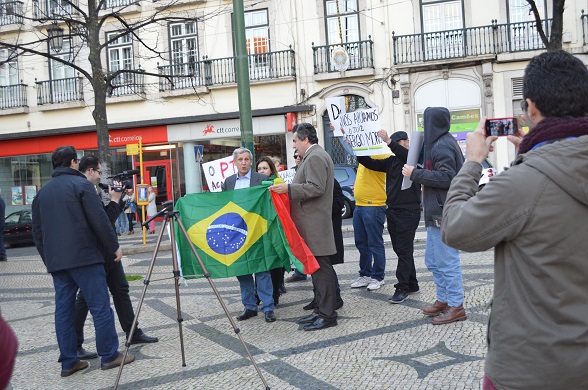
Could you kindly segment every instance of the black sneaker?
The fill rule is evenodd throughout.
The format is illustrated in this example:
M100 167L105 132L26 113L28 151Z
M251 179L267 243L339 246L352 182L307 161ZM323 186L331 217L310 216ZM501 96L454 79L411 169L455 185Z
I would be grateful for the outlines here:
M409 294L405 291L397 289L394 294L388 301L393 304L398 304L404 302L409 296Z

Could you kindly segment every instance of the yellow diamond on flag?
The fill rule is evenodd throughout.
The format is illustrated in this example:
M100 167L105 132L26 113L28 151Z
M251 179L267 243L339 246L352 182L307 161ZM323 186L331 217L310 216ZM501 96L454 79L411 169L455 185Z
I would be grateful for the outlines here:
M207 218L200 221L188 229L188 234L192 242L209 256L223 264L229 266L237 260L254 244L267 232L267 220L255 213L249 212L232 202L228 202L225 206L215 213Z

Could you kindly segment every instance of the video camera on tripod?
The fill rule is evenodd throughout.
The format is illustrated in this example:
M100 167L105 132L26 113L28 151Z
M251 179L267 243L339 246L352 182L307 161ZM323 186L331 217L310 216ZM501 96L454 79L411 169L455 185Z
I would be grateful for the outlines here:
M133 188L133 182L130 178L130 176L136 175L140 173L140 170L127 170L119 173L115 175L107 177L108 179L112 179L113 183L118 181L121 185L110 185L112 189L117 192L122 192L129 189ZM109 184L100 183L97 185L107 193L108 191Z

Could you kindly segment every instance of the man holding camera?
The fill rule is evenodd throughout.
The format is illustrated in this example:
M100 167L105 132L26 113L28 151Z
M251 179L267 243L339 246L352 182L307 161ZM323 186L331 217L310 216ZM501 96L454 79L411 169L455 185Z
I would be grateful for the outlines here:
M106 282L106 276L103 264L105 256L117 263L122 259L122 252L115 233L92 184L78 170L79 161L74 146L60 146L52 153L53 178L41 188L35 197L32 205L33 233L34 242L42 259L53 279L55 291L55 329L60 352L59 362L62 364L61 377L67 377L90 366L88 362L77 357L76 350L76 336L73 323L75 295L79 288L83 291L94 320L97 349L104 369L120 365L123 355L118 352L119 343L114 324L114 317L110 304ZM124 363L128 364L134 360L133 355L128 355Z
M565 51L550 51L533 58L526 68L523 80L523 111L532 128L522 140L516 136L507 136L518 148L517 156L510 168L494 178L479 193L477 183L481 176L481 163L486 157L496 136L484 137L484 121L467 137L466 162L451 184L443 214L442 238L449 245L467 251L483 251L494 248L494 289L488 329L488 350L485 363L484 390L503 389L588 389L588 343L588 290L587 286L588 274L586 227L588 215L588 70L582 61Z
M121 261L114 262L109 256L104 256L104 266L106 273L106 282L110 291L121 327L125 332L128 338L134 318L134 313L129 294L129 285L127 281ZM87 351L82 347L84 336L83 330L88 311L88 307L81 289L77 296L75 307L74 326L76 331L78 358L83 359L90 359L98 357L96 353ZM79 171L83 173L92 184L98 185L100 181L102 168L98 159L92 155L86 155L79 161ZM110 202L104 208L113 229L115 222L123 210L119 204L122 193L109 188ZM153 343L158 342L158 338L148 336L137 326L131 340L131 344L145 343Z

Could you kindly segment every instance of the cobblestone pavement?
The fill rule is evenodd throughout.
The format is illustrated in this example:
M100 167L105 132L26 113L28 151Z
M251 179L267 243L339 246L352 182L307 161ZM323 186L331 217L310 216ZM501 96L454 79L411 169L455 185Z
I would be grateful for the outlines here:
M300 330L295 321L307 313L300 308L312 299L311 281L287 283L287 293L282 296L276 310L277 322L265 323L262 315L238 324L243 336L271 389L480 389L485 351L487 306L492 290L492 251L475 254L461 253L468 320L447 325L433 326L428 318L422 315L421 309L435 300L433 278L424 265L424 242L417 242L415 257L421 291L400 305L391 305L387 301L394 291L396 257L390 247L386 248L388 259L386 285L374 292L348 287L357 276L359 255L347 237L345 264L336 266L345 305L339 312L339 326L310 333ZM123 369L119 389L264 389L262 383L206 280L191 280L180 288L186 367L182 367L175 291L172 278L171 253L163 250L158 256L139 319L142 328L146 333L161 338L159 343L130 346L130 351L138 359ZM13 389L108 389L114 386L117 370L101 371L97 359L91 360L89 369L61 379L54 327L54 292L51 278L33 247L8 248L9 261L0 263L0 303L3 315L18 335L20 346L12 382ZM237 278L213 280L233 318L242 311ZM151 261L151 253L125 255L123 260L127 274L145 276ZM87 320L85 349L96 350L92 321ZM130 282L133 302L136 307L143 289L141 280ZM124 334L117 323L122 348ZM136 244L129 239L123 239L127 246Z

